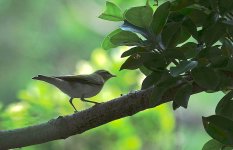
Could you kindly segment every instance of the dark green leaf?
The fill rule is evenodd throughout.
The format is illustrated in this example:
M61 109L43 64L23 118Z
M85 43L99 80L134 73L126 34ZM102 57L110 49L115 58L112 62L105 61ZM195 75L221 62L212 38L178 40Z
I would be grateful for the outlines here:
M123 17L122 13L119 7L113 3L112 2L108 2L107 0L106 5L106 10L98 17L105 20L116 21L122 21L124 20Z
M171 10L174 11L181 10L179 9L185 8L195 3L195 0L179 0L177 1L173 1L172 4Z
M165 47L170 48L172 48L181 43L185 42L191 35L183 26L182 28L182 23L181 23L171 22L173 23L168 23L163 30L162 35L162 40L165 46Z
M224 117L217 115L213 115L211 116L202 118L204 127L207 133L214 139L225 145L227 145L232 146L233 144L233 121Z
M223 14L225 14L233 10L233 1L231 0L219 0L219 4L220 12Z
M227 65L226 66L221 68L221 70L232 72L233 72L233 58L230 58L228 61Z
M141 90L142 89L146 89L157 83L160 79L163 73L164 72L160 72L156 71L158 72L153 72L145 78L142 84Z
M219 56L223 55L222 54L221 50L217 47L219 46L216 46L212 47L208 47L200 51L200 52L197 57L200 58L205 58L209 59Z
M218 85L220 80L218 75L212 68L206 67L198 67L194 68L191 72L193 78L196 83L200 86L209 90L216 90L216 89Z
M103 43L102 41L102 45L101 45L103 49L108 50L108 49L117 47L117 45L112 44L112 42L110 40L111 37L116 34L122 31L119 29L117 29L115 30L105 37Z
M198 62L196 61L181 61L183 62L179 62L181 63L175 67L171 67L170 70L171 75L175 77L180 75L181 74L193 69L194 68L198 65Z
M159 70L164 70L169 63L167 63L166 59L160 54L152 54L154 55L153 58L153 59L148 60L144 62L144 66L149 69L154 71Z
M231 91L225 95L220 101L217 106L215 111L217 115L220 115L228 118L232 120L233 120L233 99L232 101L233 95L233 91Z
M169 76L168 76L160 80L156 86L155 84L154 90L153 88L152 94L150 98L150 104L154 105L160 102L162 98L162 97L165 93L166 92L170 89L178 85L182 82L180 79L181 78L176 78ZM164 75L162 76L164 77Z
M175 95L174 102L172 102L176 104L176 107L183 106L181 107L187 108L189 99L191 94L192 94L192 85L188 83L183 85L177 90L177 91Z
M136 26L132 24L127 21L124 21L124 24L121 25L120 28L125 31L128 31L138 33L142 35L143 36L148 39L149 37L150 39L148 31L146 29L139 27Z
M129 46L140 45L142 42L142 40L135 34L131 32L127 31L120 30L122 31L118 32L110 37L110 42L114 45L121 46L126 45L124 46Z
M151 24L151 27L155 34L159 34L162 30L164 26L167 21L167 20L169 13L171 5L171 3L170 2L166 2L164 3L157 8L153 16L153 20Z
M199 52L198 47L199 46L195 43L191 42L188 42L186 43L180 47L176 48L183 53L186 58L187 59L196 57Z
M124 15L126 20L132 24L136 26L144 28L148 28L149 27L152 20L153 10L151 7L147 6L138 6L140 7L136 7L130 8L130 9L126 11Z
M213 139L211 140L210 140L206 143L205 144L202 149L203 150L232 150L232 148L228 147L225 147L222 143L219 142ZM226 148L222 149L224 147Z
M140 68L144 63L149 62L153 60L159 59L160 57L161 56L157 53L153 52L145 52L141 53L137 53L130 56L123 64L120 69L120 70L125 69L129 69L131 70Z
M206 44L206 45L210 46L212 45L222 38L222 37L226 32L226 26L225 28L224 24L217 22L219 23L216 23L204 30L202 37L202 39Z
M189 13L187 14L189 18L193 21L196 26L198 27L202 26L205 22L207 17L207 14L203 11L199 9L193 8L185 8L189 10Z
M142 73L146 76L147 76L153 72L144 66L142 66L139 68Z
M219 89L224 91L225 90L233 89L232 82L233 84L233 77L232 79L231 74L230 72L224 71L219 70L218 73L218 75L220 79L220 84L218 85Z
M124 52L121 56L121 58L129 56L133 54L135 54L141 52L146 52L146 50L142 47L134 47Z
M120 70L127 69L132 70L137 69L143 65L143 61L141 55L137 54L130 56L122 65L120 69Z
M223 39L221 40L222 44L221 51L223 51L223 55L229 57L233 56L233 46L231 42L227 39Z
M220 56L222 55L216 57L210 58L211 66L212 67L218 68L221 67L225 67L227 65L228 61L228 57L224 56Z
M185 60L186 59L184 53L178 48L172 48L170 49L165 49L167 50L163 51L163 55L168 59L174 59Z
M187 31L191 34L194 39L198 40L198 36L197 27L196 26L190 18L186 18L183 23L183 27L186 28Z

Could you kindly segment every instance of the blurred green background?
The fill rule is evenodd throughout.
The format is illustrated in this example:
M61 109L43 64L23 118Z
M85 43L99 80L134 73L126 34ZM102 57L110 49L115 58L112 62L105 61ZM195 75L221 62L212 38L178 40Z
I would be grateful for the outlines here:
M120 24L105 21L98 19L98 15L104 10L105 0L90 0L86 1L78 0L19 0L0 0L0 71L0 130L12 129L40 123L47 121L60 115L66 115L74 112L68 101L69 98L54 87L38 81L32 81L31 78L37 74L54 75L60 75L86 73L90 73L97 69L106 69L117 75L118 77L109 81L100 94L92 98L92 100L101 101L109 100L132 91L138 90L142 81L144 76L137 71L118 71L124 59L120 59L120 54L126 49L125 47L119 48L109 51L105 51L100 48L101 42L105 36ZM223 95L222 93L209 94L203 93L192 95L188 110L179 109L174 112L169 103L137 114L133 116L118 120L86 132L80 135L73 136L65 140L61 140L33 146L26 147L20 149L27 150L74 150L78 149L85 150L167 150L199 150L207 140L211 138L204 132L201 121L201 116L206 116L212 114L218 101ZM145 0L114 0L122 9L145 4ZM91 107L93 105L84 103L78 100L73 100L79 110Z

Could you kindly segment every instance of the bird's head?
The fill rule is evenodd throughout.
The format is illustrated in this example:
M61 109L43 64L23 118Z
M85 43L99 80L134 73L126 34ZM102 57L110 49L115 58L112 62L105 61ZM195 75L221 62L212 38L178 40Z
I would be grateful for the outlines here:
M116 77L116 75L114 75L109 72L105 70L98 70L95 72L93 72L99 75L106 81L111 78L114 77Z

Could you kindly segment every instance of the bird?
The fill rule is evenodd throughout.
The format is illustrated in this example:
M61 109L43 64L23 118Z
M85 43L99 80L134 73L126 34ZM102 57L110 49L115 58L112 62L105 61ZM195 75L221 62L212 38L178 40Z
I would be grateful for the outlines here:
M98 70L90 74L73 75L59 76L51 76L39 75L32 78L32 79L36 80L40 80L50 84L53 85L59 89L64 93L70 97L69 101L73 108L74 108L75 112L77 112L77 110L72 101L73 101L74 98L80 98L81 101L97 104L101 104L100 103L84 99L89 98L94 96L98 94L102 89L107 80L111 78L116 76L105 70Z

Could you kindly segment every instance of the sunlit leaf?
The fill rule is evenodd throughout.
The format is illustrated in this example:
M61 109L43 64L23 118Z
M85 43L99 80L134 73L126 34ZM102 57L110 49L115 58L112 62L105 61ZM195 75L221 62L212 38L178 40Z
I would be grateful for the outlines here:
M117 47L117 45L112 44L112 42L110 40L112 36L122 31L119 29L117 29L115 30L105 37L103 41L101 47L102 45L102 48L106 50Z
M167 20L169 14L170 6L171 6L170 2L166 2L164 3L157 8L153 16L153 20L151 24L151 27L155 34L159 34L162 30Z
M122 13L119 7L115 4L111 2L107 1L106 4L106 10L98 17L105 20L114 21L122 21L124 20L123 17Z
M136 26L144 28L148 28L149 27L152 20L153 10L150 6L140 6L138 7L133 7L127 10L124 15L126 20L132 24Z
M128 46L141 45L143 41L134 33L128 31L124 31L122 30L114 34L110 37L110 42L114 45L121 46L125 45Z

